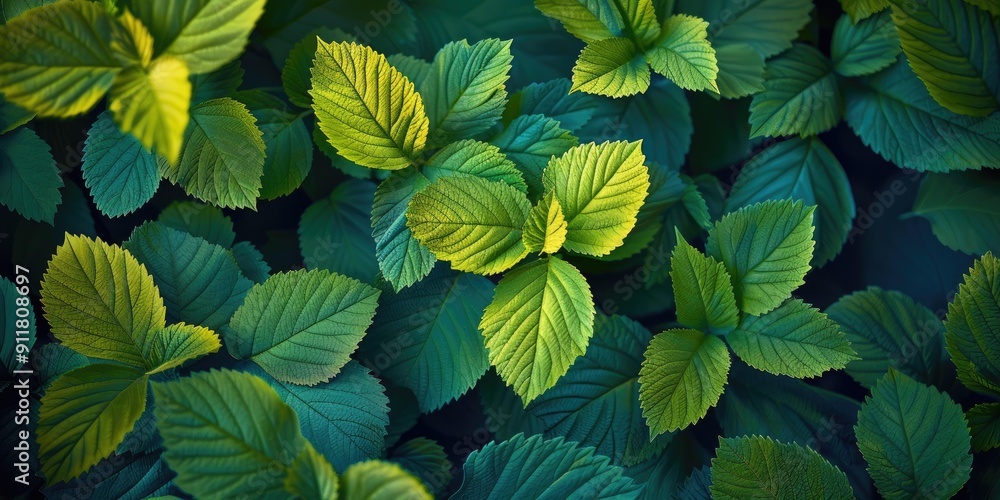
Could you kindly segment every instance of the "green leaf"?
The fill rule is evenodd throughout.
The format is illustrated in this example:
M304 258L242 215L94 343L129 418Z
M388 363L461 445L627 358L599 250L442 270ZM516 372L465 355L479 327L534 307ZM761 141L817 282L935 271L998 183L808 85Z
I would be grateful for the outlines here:
M745 316L737 329L726 337L734 352L747 363L755 368L777 375L785 375L797 378L817 377L827 370L843 369L849 361L858 359L847 338L838 325L823 313L798 299L792 299L770 312L761 316Z
M289 467L308 444L300 432L295 412L279 398L278 394L262 380L252 375L226 370L197 373L173 382L152 383L157 427L164 440L164 456L171 469L178 473L174 482L187 493L201 497L228 497L246 495L258 498L288 498L283 486Z
M994 3L989 0L964 0L968 3L990 12L995 16L1000 14L1000 5Z
M273 275L264 284L254 285L230 321L231 335L226 339L229 352L238 359L251 359L271 375L284 382L311 385L329 380L347 363L373 319L379 291L356 280L322 270L300 270Z
M392 453L390 459L419 478L432 493L441 494L451 481L452 477L452 464L442 446L432 440L422 437L417 437L406 442L397 447Z
M630 498L638 493L639 487L629 478L623 475L621 468L610 464L607 458L596 454L593 448L579 446L575 443L565 441L561 438L545 439L538 435L529 437L519 434L510 439L499 443L492 442L471 454L463 465L464 479L461 487L452 498L456 500L490 498L511 498L522 495L527 498L576 498L580 497L601 498Z
M708 22L700 18L683 14L677 14L668 18L664 24L664 34L657 43L646 55L654 71L667 77L681 88L696 91L708 89L718 93L719 89L716 83L719 70L715 51L708 39Z
M792 47L792 41L798 38L800 31L809 23L813 2L806 0L762 0L751 2L743 0L677 0L674 11L700 17L711 22L709 30L713 46L722 46L740 43L749 45L766 59L776 55Z
M177 201L170 204L158 217L158 221L168 226L188 233L225 248L233 247L235 236L232 220L221 211L218 207L201 203L189 201Z
M725 334L736 328L739 322L739 311L736 305L731 279L724 265L711 257L707 257L687 243L680 231L675 229L678 243L672 253L670 275L675 299L678 322L686 327L707 332Z
M377 460L373 460L353 465L345 471L340 479L341 498L348 500L394 500L402 498L417 500L430 500L434 497L428 492L421 481L395 463Z
M1000 249L1000 198L996 197L1000 189L1000 177L983 172L968 171L945 174L927 174L921 184L911 214L922 217L928 220L935 235L947 247L974 255L981 255L993 249Z
M775 308L787 299L793 291L804 283L804 277L810 268L809 263L812 258L814 243L812 239L814 206L806 207L801 201L782 200L761 202L725 215L709 232L706 252L722 262L731 276L737 303L741 311L753 315L761 315Z
M191 103L198 104L210 100L225 97L231 97L237 94L237 90L243 83L244 71L239 60L235 60L214 72L189 76L192 87L192 94Z
M619 11L612 2L601 0L535 0L535 6L546 16L559 21L568 32L587 43L591 43L604 39L617 36L621 36L624 31L624 22Z
M503 272L521 260L528 252L523 243L521 230L532 207L525 194L510 185L475 177L444 177L413 196L406 214L406 222L416 239L432 251L439 259L451 262L452 269L487 275Z
M716 82L722 97L730 99L748 96L764 90L764 82L765 62L763 57L749 45L740 43L740 44L723 45L714 48L718 66L718 74Z
M169 162L176 162L180 153L184 132L189 120L188 109L190 105L192 89L188 76L188 68L182 60L169 56L156 58L146 69L135 65L125 69L116 76L110 90L108 107L121 130L134 136L146 149L162 156Z
M627 34L631 37L641 46L646 46L655 42L659 36L661 31L655 6L652 0L621 0L613 2L625 22Z
M592 42L583 49L573 69L573 86L569 92L579 91L612 97L622 97L644 92L648 88L650 81L650 72L648 64L635 43L626 38L615 37Z
M978 392L1000 395L1000 351L997 340L1000 335L1000 261L990 252L976 261L959 286L958 293L949 306L945 326L947 330L946 338L947 350L958 370L958 378L967 387Z
M144 354L151 369L147 373L151 375L165 371L180 366L186 362L218 351L221 346L220 338L211 330L201 326L194 326L182 323L177 323L157 331L144 346Z
M318 127L341 156L360 165L376 169L399 170L417 160L424 149L429 123L422 99L412 82L388 63L384 56L365 46L346 42L328 44L319 39L312 74L312 87L309 92L313 99L313 108L318 119ZM376 78L370 81L367 71L375 71Z
M35 113L30 112L19 106L8 101L0 94L0 134L4 134L13 130L27 123L34 118Z
M598 315L595 322L595 333L588 346L586 354L575 362L555 386L530 403L526 409L545 423L545 436L550 437L564 437L585 446L592 446L598 454L610 457L615 464L635 464L661 450L669 438L652 440L639 406L639 373L644 349L653 336L639 324L625 317Z
M249 35L263 12L265 0L170 0L156 5L140 0L127 0L127 8L140 19L153 35L155 53L173 55L184 61L194 74L212 72L238 57L247 45Z
M46 318L55 336L60 342L84 355L113 360L135 366L147 366L143 348L153 332L164 327L166 309L152 277L142 265L126 250L97 240L67 234L64 243L56 249L42 282L41 296Z
M56 379L65 373L91 363L89 358L59 343L51 343L42 346L34 351L32 357L39 360L44 360L44 363L39 363L35 370L35 374L38 379L40 389L45 390Z
M563 210L567 224L567 238L563 246L568 250L594 256L606 255L621 244L636 224L636 218L649 190L649 176L640 142L617 141L598 144L592 143L575 147L560 157L551 160L543 175L543 183L547 191L552 189Z
M77 489L86 484L86 492L92 494L91 498L114 498L120 500L137 500L151 498L159 494L165 494L173 490L172 480L175 475L169 468L159 452L143 452L133 454L115 454L100 462L73 481L56 485L46 484L41 492L47 498L79 497ZM172 500L177 497L156 497Z
M559 251L566 239L567 233L567 224L561 206L552 191L532 208L523 229L523 237L524 243L529 252L535 252L553 254Z
M487 39L470 45L464 40L447 44L435 56L431 70L419 88L420 94L426 100L427 114L430 120L430 140L432 144L443 145L456 140L474 137L488 130L499 121L507 101L506 83L513 58L510 52L511 40Z
M840 0L841 7L850 15L852 22L857 23L865 19L890 7L890 0Z
M152 198L158 188L160 179L154 154L145 149L141 143L132 135L121 131L114 122L110 113L106 112L100 114L88 132L82 162L83 177L98 209L108 217L118 217L134 212Z
M64 482L76 477L111 454L140 417L145 407L147 388L147 377L141 369L111 364L94 364L75 369L61 376L50 385L42 399L38 428L39 459L42 472L49 484Z
M819 267L834 259L840 252L847 240L856 211L855 202L847 176L841 164L830 150L820 139L813 137L804 139L794 138L775 144L760 152L745 164L729 193L726 203L726 210L730 211L765 201L786 199L801 200L804 205L817 205L815 238L817 242L812 264Z
M513 162L507 159L497 146L474 140L464 140L447 145L433 155L420 170L432 182L444 177L478 177L493 181L506 183L517 188L523 192L527 192L527 187L522 175Z
M338 477L329 462L310 445L306 447L289 467L289 474L285 477L284 486L286 492L294 494L299 498L337 498Z
M818 50L808 45L796 44L792 49L767 63L765 74L764 91L754 96L750 108L751 137L792 135L811 136L831 129L841 120L843 113L843 101L832 62Z
M266 108L251 111L262 133L266 149L260 198L270 200L290 194L300 187L310 171L313 160L313 152L312 139L304 121L304 115L294 115L278 109Z
M387 56L388 62L413 82L419 89L432 70L432 63L420 58L402 54L394 54Z
M322 27L314 31L309 32L292 47L282 68L281 78L282 86L290 102L294 105L306 109L311 108L312 98L310 94L311 84L311 69L319 40L344 41L356 41L356 38L336 28ZM390 60L391 65L396 66L394 62Z
M949 396L891 369L874 388L860 410L855 430L859 448L868 464L868 470L880 494L886 499L907 498L929 494L943 498L949 498L959 491L969 478L972 460L969 429L961 408Z
M494 285L485 278L471 274L444 272L439 270L415 286L385 298L372 326L361 347L361 359L380 370L379 376L413 391L422 413L432 412L469 391L489 368L487 353L477 327L485 309L493 295Z
M901 60L892 66L863 81L863 85L846 87L846 121L867 146L901 168L941 172L989 167L1000 167L1000 113L984 118L975 118L957 114L939 106L933 99L905 61Z
M269 277L271 269L260 252L251 243L243 241L234 245L231 250L234 257L243 275L255 283L262 283Z
M571 80L564 78L559 78L542 83L532 83L511 97L510 103L505 113L504 122L511 122L523 116L540 114L559 122L559 126L571 131L577 130L590 120L597 106L594 99L584 94L569 92L573 85Z
M414 169L408 169L399 172L395 172L380 184L376 190L372 207L371 224L375 241L375 254L383 277L390 282L396 291L411 285L430 273L436 261L435 256L415 238L407 224L406 212L409 204L415 194L431 183L426 177Z
M484 335L490 361L502 378L527 404L551 387L564 375L576 359L583 354L592 335L595 311L591 291L584 276L572 265L554 256L514 268L506 274L496 287L493 300L486 308L479 326Z
M351 277L369 283L374 281L380 269L376 260L376 245L372 238L368 210L374 199L375 185L369 181L351 179L337 186L329 196L314 203L302 215L298 229L299 245L305 266L309 269L324 269Z
M985 116L996 110L1000 104L1000 68L995 58L1000 51L1000 29L988 12L964 2L947 0L928 0L919 4L889 0L893 4L892 19L897 28L902 47L910 66L925 85L933 98L942 106L956 113L974 116Z
M205 102L191 108L191 119L184 134L184 144L177 164L159 162L162 175L196 198L227 208L254 208L261 188L261 178L265 161L265 147L260 130L256 126L255 120L243 104L229 98L223 98Z
M971 431L971 441L973 449L978 452L984 452L995 448L1000 447L1000 403L982 403L974 406L967 411L966 415Z
M683 165L690 146L693 130L690 113L691 109L684 91L664 78L652 81L649 89L644 94L620 99L599 99L599 106L592 119L576 134L585 142L593 141L600 143L609 140L643 141L643 153L650 163L658 163L666 168L679 169Z
M863 458L857 448L853 429L861 403L849 397L811 385L804 381L768 374L737 362L733 367L728 384L716 411L724 436L762 435L781 442L798 444L807 447L813 447L828 460L847 474L853 485L863 485L866 491L871 489L868 474L864 469Z
M835 71L844 76L855 77L871 74L883 69L895 62L901 50L899 35L888 12L883 12L854 24L847 15L842 15L836 24L830 49Z
M123 66L122 44L128 36L124 28L99 5L93 2L74 0L53 3L30 10L0 27L0 91L6 100L42 117L68 117L84 113L94 106L111 86L112 82Z
M900 292L883 290L875 286L843 297L826 310L828 317L840 325L860 359L852 361L846 367L847 373L866 387L873 387L891 366L924 383L933 384L939 380L939 374L944 355L944 327L933 312Z
M48 144L40 138L31 129L21 128L12 132L0 135L0 203L30 220L38 220L53 223L56 210L62 199L59 191L63 184Z
M243 276L234 258L226 249L158 222L148 222L134 230L129 240L123 245L150 273L167 309L166 319L169 323L182 322L218 329L227 325L233 314L242 303L253 283Z
M340 373L330 381L311 386L296 385L278 381L259 368L251 367L250 372L264 379L295 412L303 435L329 460L336 470L345 470L354 463L377 457L382 453L389 417L389 400L384 393L385 389L368 369L351 360L346 364Z
M662 332L654 337L646 350L639 376L639 397L643 415L649 426L653 436L687 427L704 417L710 408L718 402L726 384L731 363L729 352L724 342L717 337L689 329L675 329Z
M540 114L518 116L498 135L491 139L491 143L499 148L504 155L515 164L522 174L528 188L528 194L531 199L537 199L543 195L545 190L542 179L544 170L553 156L560 156L579 144L578 139L562 127L560 122Z
M853 499L854 495L846 475L814 451L795 444L780 443L765 437L751 436L734 438L720 438L716 456L711 461L711 492L714 499L733 499L765 496L769 498L784 499L804 498Z

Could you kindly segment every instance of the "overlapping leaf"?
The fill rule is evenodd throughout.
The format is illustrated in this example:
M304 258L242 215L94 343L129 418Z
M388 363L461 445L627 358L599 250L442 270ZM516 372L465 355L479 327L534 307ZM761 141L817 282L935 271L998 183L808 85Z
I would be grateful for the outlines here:
M374 316L379 291L356 280L323 270L301 270L273 275L261 285L254 285L230 322L231 333L226 339L229 352L238 359L251 359L277 379L286 382L310 385L329 380L349 361L350 354L355 350Z

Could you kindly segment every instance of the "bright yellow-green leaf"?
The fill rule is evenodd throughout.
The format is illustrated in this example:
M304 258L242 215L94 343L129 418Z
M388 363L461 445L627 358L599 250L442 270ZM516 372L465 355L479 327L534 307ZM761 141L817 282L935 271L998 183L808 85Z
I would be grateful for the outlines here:
M244 105L230 98L221 98L202 103L191 109L191 118L184 135L184 141L180 156L176 164L165 164L159 161L162 175L197 198L226 208L254 208L262 185L263 167L265 160L265 146L255 120Z
M535 0L536 7L545 15L561 22L566 30L584 42L589 43L608 38L623 35L624 27L621 15L612 2L601 0Z
M164 56L153 61L148 69L137 66L128 68L117 75L111 88L109 108L122 131L132 133L146 148L162 156L172 163L177 161L181 148L184 132L189 120L188 110L191 97L191 85L188 79L188 69L182 60L169 56Z
M314 65L310 93L320 129L341 156L360 165L376 169L396 170L404 168L417 159L424 148L427 138L429 122L421 97L410 80L388 63L385 57L366 46L354 43L326 43L319 39Z
M322 455L310 444L304 449L290 466L284 485L286 491L305 499L337 499L338 478L333 468L327 459Z
M565 241L567 232L567 224L561 206L552 191L533 207L523 228L523 236L525 245L529 252L539 252L551 254L557 252Z
M614 2L626 24L638 43L643 46L654 43L661 31L657 13L652 0L619 0ZM665 16L669 12L664 12Z
M340 498L347 500L432 500L433 496L428 492L422 482L397 464L391 462L376 460L372 460L351 465L343 474L340 479Z
M653 436L687 427L704 417L710 408L718 402L727 381L731 361L728 349L723 341L712 335L689 329L676 329L665 331L655 336L647 348L639 377L639 397L644 417L649 425Z
M567 237L563 246L568 250L594 256L606 255L623 243L624 239L635 226L639 209L646 198L650 184L648 170L644 164L645 158L641 151L641 141L633 142L618 141L599 144L591 143L572 148L562 156L552 159L543 174L543 184L546 190L553 190L561 206L567 222Z
M487 275L503 272L524 258L528 252L522 240L522 228L531 209L531 205L525 194L514 187L504 183L491 181L477 177L444 177L413 196L406 214L407 224L416 239L434 253L438 259L450 261L453 269Z
M586 46L581 53L573 69L571 92L578 91L612 97L624 97L644 92L650 84L650 72L647 62L634 42L626 38L617 37L596 41Z
M583 354L593 333L595 311L591 291L583 275L573 265L553 256L517 268L506 274L496 287L493 300L486 308L479 326L485 337L491 363L507 384L512 387L526 404L554 385L559 378L566 373L576 358Z
M122 67L122 55L112 45L112 40L129 38L123 27L98 3L80 0L69 0L55 3L32 9L0 27L0 91L5 99L41 116L68 117L86 112L103 96Z
M675 228L678 244L672 253L670 275L675 298L678 322L689 328L726 334L736 328L739 322L739 312L736 303L730 276L722 263L704 255L687 243L680 231Z
M157 331L152 335L147 343L143 346L144 354L150 368L149 374L161 372L179 366L185 362L218 351L221 346L220 338L211 330L204 327L178 323Z
M130 253L120 247L81 236L67 235L64 244L57 248L42 282L41 295L46 318L56 338L65 345L84 355L117 361L135 366L148 366L145 347L152 334L165 326L165 307L151 275Z
M719 70L715 50L707 38L708 22L698 17L682 14L670 16L664 24L664 32L656 46L647 53L647 58L654 71L665 76L684 89L698 91L707 89L719 93L719 88L716 83Z
M42 471L49 485L71 480L110 455L133 427L145 408L147 389L147 377L141 369L111 364L90 364L63 374L48 387L42 399L38 428L39 458Z
M153 2L146 0L127 0L127 8L148 27L155 41L156 54L166 54L175 56L183 60L195 75L211 72L238 57L246 46L249 35L263 11L266 0L169 0Z

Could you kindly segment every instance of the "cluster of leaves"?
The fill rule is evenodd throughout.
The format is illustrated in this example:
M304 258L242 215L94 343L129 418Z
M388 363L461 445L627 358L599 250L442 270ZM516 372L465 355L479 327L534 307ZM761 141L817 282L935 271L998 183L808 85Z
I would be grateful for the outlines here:
M970 481L973 457L1000 448L1000 262L1000 180L985 168L1000 168L1000 8L985 0L844 0L827 44L810 0L545 0L507 2L311 0L289 4L262 0L33 0L0 4L0 203L21 216L16 245L44 222L55 228L36 243L47 260L38 298L51 340L35 348L37 468L51 497L86 484L93 497L432 498L546 497L824 498L953 496ZM810 272L836 261L856 227L856 191L824 135L843 121L876 155L924 176L905 220L925 219L939 244L977 258L940 315L905 293L875 286L844 296L822 311L796 296ZM81 178L102 218L98 227L72 173L60 170L44 137L46 122L85 115ZM430 420L485 410L488 437L464 455L444 449ZM263 223L270 203L287 203L269 215L298 224L276 237L299 248L237 240L233 218L248 208L250 224ZM24 365L7 324L0 358L9 376ZM825 389L841 369L865 398ZM1 279L2 309L15 302L23 283ZM242 69L252 64L280 67L269 79ZM718 172L749 157L726 184ZM29 306L30 342L39 335ZM621 305L624 294L649 296Z

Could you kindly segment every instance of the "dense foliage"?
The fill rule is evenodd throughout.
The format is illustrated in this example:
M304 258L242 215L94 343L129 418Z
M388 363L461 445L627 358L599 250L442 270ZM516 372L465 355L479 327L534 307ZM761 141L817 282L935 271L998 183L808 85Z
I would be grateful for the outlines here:
M305 0L1 0L0 39L0 252L15 265L0 280L5 407L30 407L0 425L5 457L31 471L6 490L59 498L682 498L898 498L1000 495L1000 179L1000 56L1000 6L992 0L482 0Z

